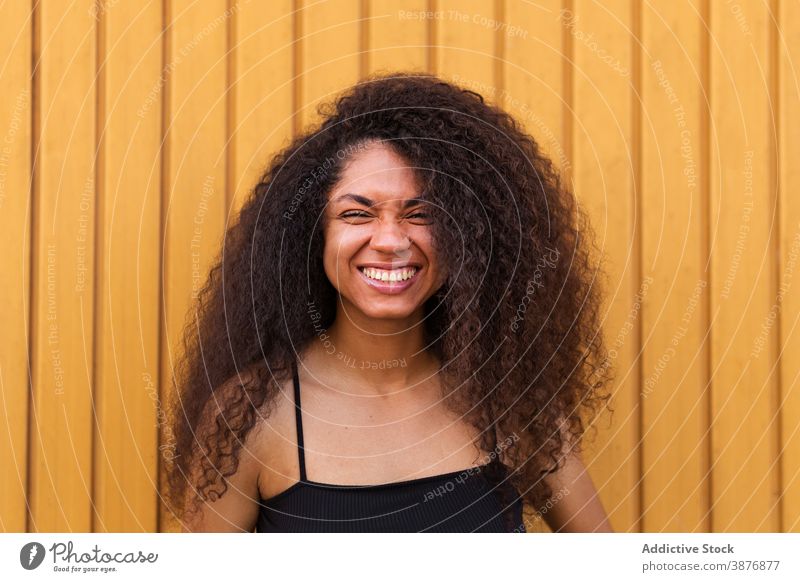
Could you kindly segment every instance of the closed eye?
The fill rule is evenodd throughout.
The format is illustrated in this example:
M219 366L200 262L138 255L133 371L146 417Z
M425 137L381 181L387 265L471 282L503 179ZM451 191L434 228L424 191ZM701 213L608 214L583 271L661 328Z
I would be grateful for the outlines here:
M363 211L348 211L340 215L341 218L367 218L371 216Z
M340 215L340 218L347 219L353 219L370 218L372 217L368 212L353 210L345 212ZM406 217L406 219L412 220L426 224L430 224L430 214L423 212L416 212Z
M416 221L418 223L428 225L426 224L431 224L430 214L423 212L418 212L407 216L408 219Z

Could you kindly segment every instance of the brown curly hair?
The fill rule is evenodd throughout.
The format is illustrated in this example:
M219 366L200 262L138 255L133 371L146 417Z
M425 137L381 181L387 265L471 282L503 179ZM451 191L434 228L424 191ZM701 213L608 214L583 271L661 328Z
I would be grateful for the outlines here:
M510 480L531 507L540 509L553 493L541 477L559 467L566 449L578 450L590 418L608 397L601 391L610 378L601 327L600 262L586 216L538 144L513 117L478 94L431 75L404 72L370 77L319 108L323 121L276 154L230 228L184 332L183 353L176 369L177 391L169 408L175 448L165 461L166 490L164 500L173 516L181 520L206 499L214 500L227 491L226 478L236 472L244 440L259 419L267 414L297 354L335 318L337 295L323 268L323 234L318 220L344 165L359 145L375 141L387 144L416 170L433 215L432 233L437 260L452 266L446 283L424 305L426 343L439 359L444 401L480 432L483 449L497 452L510 471ZM322 317L312 321L306 307L313 301Z

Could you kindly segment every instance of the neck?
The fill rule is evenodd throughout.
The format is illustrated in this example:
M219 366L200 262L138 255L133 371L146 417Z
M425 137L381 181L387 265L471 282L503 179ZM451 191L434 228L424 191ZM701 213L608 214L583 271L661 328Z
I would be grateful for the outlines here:
M373 319L356 316L352 310L337 313L336 319L327 331L325 341L315 339L307 353L308 358L321 369L344 390L352 394L385 396L423 383L438 370L438 363L433 355L426 351L422 319L424 314L421 309L410 317L402 319Z

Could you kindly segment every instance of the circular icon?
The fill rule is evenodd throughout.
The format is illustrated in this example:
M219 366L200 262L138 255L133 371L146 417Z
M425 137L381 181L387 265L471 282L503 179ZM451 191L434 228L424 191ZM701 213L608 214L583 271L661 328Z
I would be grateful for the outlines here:
M20 552L20 562L23 568L27 570L32 570L38 567L43 561L45 557L45 549L43 545L37 542L31 542L24 545Z

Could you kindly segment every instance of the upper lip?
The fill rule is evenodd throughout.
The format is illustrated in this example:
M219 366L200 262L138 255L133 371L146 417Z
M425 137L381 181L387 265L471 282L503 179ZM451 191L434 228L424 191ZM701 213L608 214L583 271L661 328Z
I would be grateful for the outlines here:
M358 265L359 268L366 268L368 267L381 269L388 270L398 269L408 267L413 267L420 268L419 264L414 262L392 263L371 262Z

